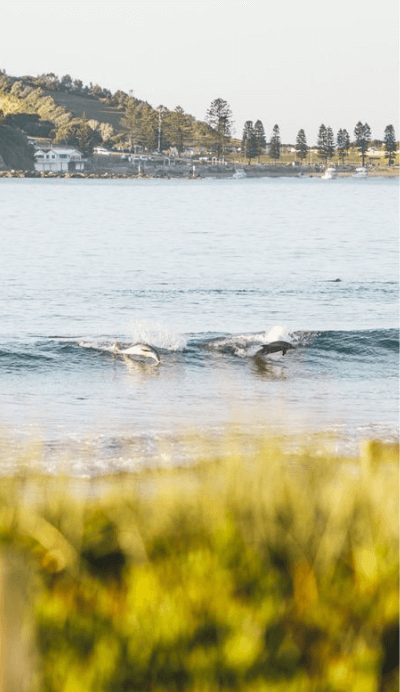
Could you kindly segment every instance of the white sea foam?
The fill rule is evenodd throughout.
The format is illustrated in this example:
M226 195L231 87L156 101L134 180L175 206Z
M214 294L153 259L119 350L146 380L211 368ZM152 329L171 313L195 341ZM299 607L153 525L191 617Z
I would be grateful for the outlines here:
M129 325L128 329L132 339L132 343L147 343L154 347L163 348L170 351L177 351L182 350L186 347L187 339L181 334L159 323L153 322L148 322L136 320Z
M91 350L96 350L114 353L115 351L114 342L104 341L91 340L89 341L81 340L78 345L83 348Z
M292 336L288 327L279 325L277 325L264 332L248 333L225 336L210 339L204 342L205 346L210 350L226 352L232 352L236 355L242 357L254 356L259 350L261 345L274 341L281 340L292 342Z
M286 341L290 339L290 332L288 327L280 325L276 325L270 329L267 335L266 342L269 343L275 341L284 340Z

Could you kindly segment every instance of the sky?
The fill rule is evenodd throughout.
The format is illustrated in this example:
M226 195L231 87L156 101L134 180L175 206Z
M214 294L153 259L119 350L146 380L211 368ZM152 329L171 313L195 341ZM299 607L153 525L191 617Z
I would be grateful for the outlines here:
M352 137L357 121L369 123L373 138L382 139L386 125L393 124L399 139L399 49L397 0L280 0L267 2L262 0L141 0L131 2L35 0L15 1L2 8L2 33L0 47L0 67L12 76L35 75L50 72L82 80L84 84L95 83L114 92L121 89L155 106L163 105L171 109L179 106L202 121L212 101L217 98L225 99L232 110L235 136L241 137L245 120L262 120L267 136L278 123L283 143L294 143L300 127L305 130L308 144L314 145L322 122L336 134L339 128L346 128Z

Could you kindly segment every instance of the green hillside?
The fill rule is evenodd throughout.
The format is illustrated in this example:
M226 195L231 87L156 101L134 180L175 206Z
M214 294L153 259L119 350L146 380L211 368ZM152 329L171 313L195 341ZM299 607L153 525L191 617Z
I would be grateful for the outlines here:
M76 118L81 118L85 113L89 119L97 120L100 123L110 123L116 132L122 131L120 120L123 115L123 108L107 104L102 100L93 96L89 96L60 91L55 91L43 90L44 96L50 96L57 105L61 106L71 113Z
M94 147L100 144L122 148L136 146L149 151L156 149L166 150L173 146L180 155L186 146L201 145L207 142L213 132L210 126L197 120L178 106L172 111L163 107L153 108L150 104L120 90L114 93L97 85L84 86L80 80L72 80L69 75L59 78L53 73L36 76L11 77L0 69L0 109L5 117L6 124L22 129L27 136L48 136L56 142L79 147L86 155L90 155ZM228 141L229 137L226 132L223 137Z

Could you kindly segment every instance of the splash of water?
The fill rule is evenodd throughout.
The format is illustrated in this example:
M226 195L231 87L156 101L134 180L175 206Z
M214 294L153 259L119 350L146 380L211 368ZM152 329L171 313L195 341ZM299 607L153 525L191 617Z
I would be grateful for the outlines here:
M128 331L132 338L132 343L139 342L143 342L157 348L163 348L172 351L176 351L183 350L186 346L187 340L183 335L168 328L159 323L136 320L128 326Z
M280 325L276 325L271 328L267 334L266 342L269 343L274 341L278 341L282 340L286 341L290 340L289 335L290 337L290 332L288 327Z

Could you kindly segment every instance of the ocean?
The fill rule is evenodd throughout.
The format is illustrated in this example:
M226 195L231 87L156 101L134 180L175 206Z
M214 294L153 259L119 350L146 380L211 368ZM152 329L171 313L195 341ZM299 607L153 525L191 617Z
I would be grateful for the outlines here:
M0 475L17 471L29 463L41 471L90 477L147 467L190 463L190 436L212 441L222 439L230 426L239 426L242 435L276 434L312 439L319 435L340 452L355 454L363 438L398 439L399 272L398 255L398 181L394 179L255 178L187 180L0 179L0 260L1 291L0 370L0 434L5 452L0 455ZM119 353L138 341L157 348L162 362L137 362ZM296 349L264 356L258 353L262 344L283 339L294 345ZM40 453L27 455L24 450L40 442Z

